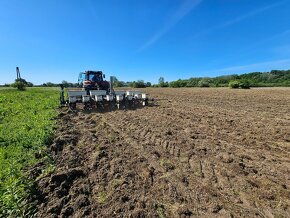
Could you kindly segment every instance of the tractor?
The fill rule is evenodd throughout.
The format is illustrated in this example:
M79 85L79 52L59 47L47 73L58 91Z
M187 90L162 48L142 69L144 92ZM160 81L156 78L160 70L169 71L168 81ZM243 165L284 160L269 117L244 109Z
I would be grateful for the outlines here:
M87 91L87 94L89 94L89 91L92 90L104 90L108 92L110 92L110 84L109 82L104 80L105 76L102 71L84 71L86 72L82 72L79 74L78 83L79 87L80 87Z
M82 105L84 110L88 110L97 109L101 111L119 109L126 109L135 108L139 106L147 106L149 99L149 95L136 90L124 91L114 91L113 86L113 77L110 77L110 82L104 80L105 76L102 71L87 71L79 73L78 84L79 88L67 88L66 92L68 97L65 100L65 91L63 85L61 85L60 100L61 105L67 105L71 111L76 111L78 103Z

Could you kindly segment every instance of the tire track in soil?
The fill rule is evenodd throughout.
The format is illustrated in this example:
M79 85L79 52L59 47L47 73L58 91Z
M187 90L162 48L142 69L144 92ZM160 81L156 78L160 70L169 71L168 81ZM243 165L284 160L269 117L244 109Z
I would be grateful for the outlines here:
M128 132L120 133L116 124L120 122L116 119L118 116L115 117L110 114L110 119L116 121L116 123L112 124L105 121L114 131L126 137L125 141L132 145L131 147L136 149L140 153L141 151L143 155L150 161L150 165L154 168L156 173L162 176L158 176L163 180L155 182L159 185L158 186L162 183L164 178L164 174L167 170L160 166L160 161L152 159L152 156L158 152L156 151L146 151L142 145L140 145L140 141L135 140L139 138L134 137L134 135L130 135L131 129L132 126L134 131L136 125L132 123L129 127L127 125ZM171 171L170 176L166 176L166 182L168 187L173 187L178 196L182 196L182 203L187 204L184 202L190 202L194 205L199 203L195 201L199 200L200 205L200 199L194 200L191 198L188 199L189 195L187 194L191 192L186 186L188 186L188 182L186 177L179 176ZM177 202L178 200L171 197L171 202L163 202L163 205L166 205L166 209L170 210L174 209L174 202ZM215 193L210 187L206 187L208 192L214 193L212 197L206 197L212 199L217 198L218 193ZM196 181L194 186L200 187L204 186L201 181ZM200 215L204 212L198 212L199 208L192 208L192 211L196 211L196 215ZM187 184L187 185L180 186L181 181ZM210 204L206 204L202 207L210 207ZM223 202L223 200L219 198L218 202ZM134 134L138 136L139 135L135 130ZM174 211L171 211L171 214L174 214ZM157 175L157 181L159 179ZM139 130L142 132L142 129ZM170 196L170 193L167 195ZM185 179L185 181L181 180ZM189 211L188 209L185 211ZM177 214L173 215L176 216Z
M122 123L115 118L117 117L112 117L110 114L110 117L114 118L111 120L115 120L117 121L113 124L111 124L112 127L117 126L119 126L116 124L120 123ZM132 130L135 131L135 127L137 126L141 126L140 125L136 125L136 123L134 124L133 122L131 126L134 128L132 129L129 128L129 132L132 132ZM143 128L138 128L140 129L140 132L144 131L141 129ZM209 171L207 174L211 175L210 174ZM185 191L185 193L187 192L188 194L188 191ZM137 134L135 135L139 135L141 134ZM154 140L152 143L154 144ZM125 134L128 135L128 133ZM144 150L145 149L141 150L144 151ZM214 171L213 168L212 171ZM147 115L148 117L148 112ZM202 184L197 184L200 185ZM213 172L212 174L214 174Z
M273 103L269 102L271 109L265 114L269 114L261 121L261 114L255 114L255 110L261 108L267 98L267 92L260 102L261 95L253 89L253 93L241 92L237 94L230 93L227 104L221 104L220 93L228 94L226 90L219 91L218 95L207 91L183 89L173 95L170 91L163 90L161 95L158 88L150 91L162 100L158 101L159 107L151 107L130 111L117 111L103 114L67 113L60 120L60 126L58 134L50 149L53 153L56 164L56 171L39 180L39 217L161 217L193 217L197 216L212 217L264 217L279 216L286 217L289 212L289 158L288 149L283 140L287 135L283 134L290 128L285 124L289 123L283 113L287 108L278 92L272 92ZM181 93L192 93L198 94L184 102L180 101ZM235 112L234 102L242 102L244 109L238 108L242 113ZM280 113L272 113L279 106L284 110ZM259 102L255 106L251 107L253 101ZM250 100L243 97L251 95ZM207 101L210 107L204 107ZM283 143L283 148L276 142ZM249 122L257 124L249 126ZM279 133L274 129L280 129Z
M164 209L170 210L169 214L176 216L174 209L174 203L179 202L181 204L185 202L189 202L196 204L196 202L192 198L188 198L188 194L186 194L190 192L186 186L187 185L180 186L178 183L182 182L182 179L186 179L183 181L187 184L188 180L184 177L181 179L180 175L175 174L171 171L170 175L165 175L169 170L173 170L170 168L176 166L161 166L159 154L156 150L152 151L151 149L147 149L139 140L138 142L138 138L139 137L134 137L135 133L138 136L138 132L134 131L134 135L130 134L131 130L135 130L135 128L130 128L135 125L130 125L127 132L121 132L117 130L117 125L106 122L113 130L121 135L122 140L125 140L131 147L137 151L133 153L140 153L147 159L150 164L150 168L154 170L154 174L151 174L152 178L152 183L156 183L158 187L163 183L170 188L173 188L175 193L173 198L170 198L171 193L167 193L168 196L170 200L169 202L163 201L162 203L162 199L158 200L167 208ZM112 117L118 124L116 117ZM154 155L157 155L157 158L154 158ZM200 182L199 186L202 186L202 183ZM141 128L139 133L143 131ZM154 139L151 143L155 143ZM174 161L171 159L172 163Z

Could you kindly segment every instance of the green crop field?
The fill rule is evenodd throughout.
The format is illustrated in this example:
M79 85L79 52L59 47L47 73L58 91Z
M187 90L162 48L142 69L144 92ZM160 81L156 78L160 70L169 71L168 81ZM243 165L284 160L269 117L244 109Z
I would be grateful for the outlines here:
M57 113L56 109L58 105L58 92L56 89L44 88L32 88L25 91L20 91L13 89L3 89L0 89L0 217L7 217L26 216L26 213L31 212L31 208L25 200L32 188L33 181L27 180L26 170L33 164L37 163L36 154L46 153L45 146L50 141L54 131L55 123L54 117L56 117Z

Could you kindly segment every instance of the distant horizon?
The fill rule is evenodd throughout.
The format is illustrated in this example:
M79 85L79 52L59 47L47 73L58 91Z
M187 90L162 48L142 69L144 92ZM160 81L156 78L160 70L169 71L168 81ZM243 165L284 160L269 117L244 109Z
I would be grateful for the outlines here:
M115 76L122 81L132 81L142 80L156 84L159 77L164 77L166 81L172 81L194 77L213 77L232 74L240 74L257 71L266 72L276 69L282 70L290 69L290 0L268 0L260 1L244 0L233 1L215 0L186 0L166 1L144 0L135 1L129 0L118 1L108 0L83 0L43 1L29 0L25 1L15 0L1 0L0 5L0 19L5 22L0 22L0 84L12 83L16 76L15 69L17 65L20 69L22 77L35 84L50 82L56 83L63 80L77 82L78 73L87 70L101 70L108 76Z
M270 72L275 70L282 71L286 71L290 70L290 68L288 69L272 69L268 71L257 71L241 73L234 73L224 74L216 76L194 76L186 78L179 78L175 80L167 80L165 77L161 76L157 78L163 77L165 81L166 82L170 82L175 81L180 79L183 80L187 80L191 78L213 78L226 76L237 75L241 76L239 75L254 73L270 73ZM36 86L40 86L46 83L48 83L50 82L54 84L60 84L64 81L68 82L69 83L73 83L73 84L77 83L77 79L74 83L74 81L65 80L53 82L54 81L47 81L40 84L33 83L33 82L28 79L24 78L21 74L21 78L25 79L27 82L31 82ZM133 80L129 81L125 81L117 77L118 80L126 83L135 81L142 80L145 82L149 82L153 85L159 84L158 83L158 81L156 82L147 81L143 79ZM8 83L0 84L0 86L4 86L6 84L10 84L14 82L15 80L11 81L13 82ZM105 80L109 81L110 80L108 76L106 76Z

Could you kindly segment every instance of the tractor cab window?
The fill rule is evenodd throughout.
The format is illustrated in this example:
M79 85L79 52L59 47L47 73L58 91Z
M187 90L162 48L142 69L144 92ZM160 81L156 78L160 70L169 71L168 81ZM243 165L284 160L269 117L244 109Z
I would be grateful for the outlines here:
M84 79L85 81L85 74L83 73L79 73L78 84L81 85L82 85L83 81Z
M96 82L102 81L102 78L100 74L92 74L90 75L89 76L89 80Z

